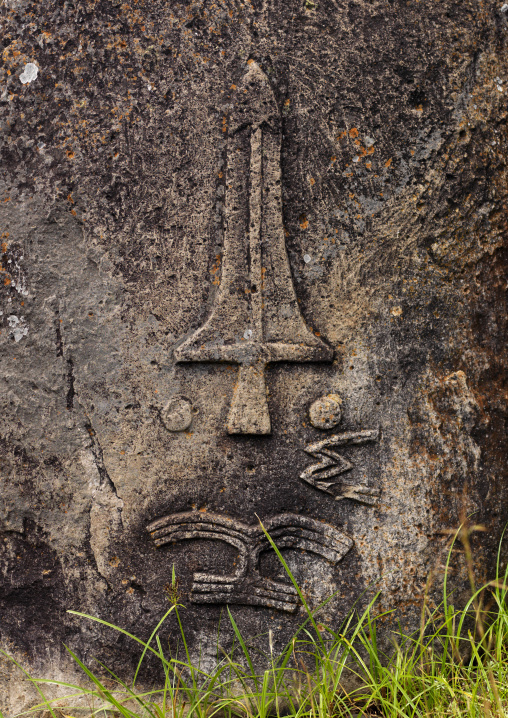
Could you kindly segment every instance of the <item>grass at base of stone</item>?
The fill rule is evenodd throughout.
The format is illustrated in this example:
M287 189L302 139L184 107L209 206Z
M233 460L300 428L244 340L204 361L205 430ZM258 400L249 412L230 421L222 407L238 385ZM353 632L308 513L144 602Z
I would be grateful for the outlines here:
M255 661L229 610L228 614L235 637L235 646L228 654L218 646L217 666L209 673L191 661L173 575L170 607L146 642L105 621L78 613L74 614L103 624L130 637L140 648L140 659L132 682L127 684L103 666L99 677L70 650L70 654L88 678L88 687L27 677L42 697L39 705L20 715L71 716L88 716L138 718L232 718L239 716L247 718L291 717L298 718L373 717L400 718L452 716L483 718L508 715L508 611L506 605L508 568L501 574L499 552L495 579L479 589L475 588L469 536L473 529L461 528L455 538L462 540L471 586L471 597L464 609L456 610L448 599L446 579L451 552L446 566L443 604L431 611L428 599L423 600L421 630L415 635L395 634L391 655L382 655L376 640L376 624L385 614L375 612L375 598L361 615L351 614L338 632L317 622L316 615L321 607L311 610L277 547L268 537L298 593L307 614L305 621L281 653L274 656L269 635L268 669L260 673L254 667ZM152 690L139 690L136 683L139 670L148 652L161 662L165 677L164 684ZM181 637L180 656L172 656L165 652L158 634L169 615L177 620ZM62 686L72 691L67 697L50 700L43 697L46 684ZM80 710L61 706L75 704L79 698ZM358 678L355 688L351 686L354 673ZM484 607L487 597L491 605L489 611Z

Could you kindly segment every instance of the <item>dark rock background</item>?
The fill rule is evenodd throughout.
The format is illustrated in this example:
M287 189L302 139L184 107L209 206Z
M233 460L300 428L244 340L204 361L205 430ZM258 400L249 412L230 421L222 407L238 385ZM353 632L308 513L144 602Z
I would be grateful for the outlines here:
M163 514L202 508L250 522L284 511L299 512L341 528L355 540L355 547L337 567L294 553L291 562L312 602L339 590L322 619L338 623L366 587L382 590L380 607L397 606L403 626L415 625L428 571L439 573L452 529L467 515L489 529L475 541L475 557L483 577L491 572L497 541L507 519L506 390L507 15L498 1L239 0L171 1L8 1L0 8L3 61L0 71L0 211L2 306L0 343L2 358L0 557L0 638L3 646L40 676L73 675L62 640L85 657L98 656L125 672L136 659L125 641L64 613L68 609L86 611L147 637L167 605L164 589L176 564L191 644L212 660L220 607L188 604L192 573L207 566L230 571L235 553L206 542L182 543L157 554L144 526ZM282 185L286 241L296 290L306 322L336 350L334 365L276 365L267 371L273 432L270 437L231 437L223 431L237 368L225 365L174 365L171 348L183 335L201 325L212 303L221 255L223 130L232 85L243 75L247 59L255 58L268 76L282 115ZM310 461L302 447L324 436L307 422L310 402L332 391L343 397L345 431L381 427L381 442L350 453L356 471L383 490L378 508L332 499L297 479ZM272 627L279 646L299 620L269 609L234 606L234 613L245 634L257 635ZM189 432L168 433L159 417L162 407L175 393L188 396L198 411ZM17 672L5 663L2 711L30 699ZM19 80L27 63L37 64L38 77L25 85ZM460 552L452 561L460 585Z

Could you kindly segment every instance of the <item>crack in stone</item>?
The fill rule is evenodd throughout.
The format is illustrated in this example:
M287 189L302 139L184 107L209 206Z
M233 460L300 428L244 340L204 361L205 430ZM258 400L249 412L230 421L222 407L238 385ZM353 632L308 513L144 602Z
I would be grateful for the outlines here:
M56 310L56 356L61 357L66 361L67 371L66 373L68 388L66 396L66 407L70 412L74 407L75 388L74 365L73 357L67 354L62 332L60 315L58 310Z
M91 442L89 448L96 469L99 477L99 486L93 491L89 514L90 545L94 558L95 565L99 574L106 582L109 588L113 589L108 575L107 560L112 532L124 528L122 516L123 502L118 495L115 485L110 476L105 465L102 448L94 428L89 417L80 404L83 413L85 417L85 427L90 437Z
M56 328L55 326L56 334L56 357L63 357L64 351L63 339L60 324L61 322L58 311L56 311Z
M67 357L67 369L68 389L66 399L66 406L69 411L73 409L74 403L75 390L74 383L74 365L72 357Z
M89 511L89 542L97 572L104 580L109 588L114 590L108 575L107 560L112 534L124 528L122 515L123 501L118 495L116 487L107 470L104 460L103 450L91 420L77 394L75 383L74 361L71 356L66 356L65 344L60 325L59 316L57 311L57 355L61 356L66 360L68 389L66 397L67 410L71 411L77 408L84 418L84 426L90 438L87 448L99 479L92 491L91 503Z
M121 500L117 492L116 487L107 470L104 462L103 451L94 428L89 417L80 403L81 409L86 419L85 423L85 427L90 437L91 441L90 447L99 476L100 481L99 485L99 489L103 489L106 488L111 490L117 500L121 501Z
M95 533L94 528L93 512L95 507L95 499L93 499L88 512L89 516L89 537L90 551L92 555L96 570L100 577L104 579L109 589L113 591L113 587L107 575L101 568L102 562L94 546L95 541L94 536ZM121 518L121 509L119 512Z
M66 356L65 344L60 325L59 311L56 312L57 322L57 356L62 356L66 359L67 367L67 373L68 389L66 397L66 403L67 409L72 410L74 407L74 401L76 400L85 419L84 425L91 440L90 448L99 476L99 489L107 488L111 490L117 500L123 503L117 492L116 487L109 474L106 468L104 460L103 451L90 418L78 397L75 386L74 360L71 355Z

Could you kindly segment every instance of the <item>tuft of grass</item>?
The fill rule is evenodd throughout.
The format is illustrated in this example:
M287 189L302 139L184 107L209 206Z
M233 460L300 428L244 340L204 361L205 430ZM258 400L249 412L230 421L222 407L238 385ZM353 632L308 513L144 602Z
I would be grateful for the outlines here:
M192 661L188 647L175 573L167 590L170 606L145 642L121 628L96 617L72 611L73 615L102 624L130 638L140 649L140 658L132 680L127 683L102 664L100 673L86 665L68 648L69 653L88 680L85 686L31 677L19 666L40 694L42 702L18 716L44 712L49 717L73 716L141 718L338 718L478 718L505 717L508 713L508 610L506 605L508 569L501 573L500 543L495 579L477 589L475 584L469 536L477 527L462 526L452 541L445 572L443 600L440 606L431 608L427 590L422 607L420 630L414 634L395 633L393 649L384 655L377 640L377 623L388 614L376 611L377 595L360 614L352 612L338 630L318 622L317 613L332 597L313 610L309 607L282 554L266 531L266 535L298 594L306 613L306 619L280 653L274 654L272 635L268 631L269 649L264 670L257 669L258 661L241 632L229 607L227 613L234 636L234 646L228 653L218 645L216 666L210 671ZM456 539L462 541L472 595L464 608L456 609L449 599L447 581L451 552ZM164 683L152 689L139 689L138 684L139 671L147 654L154 655L163 667ZM164 622L175 619L179 629L180 643L178 649L164 649L159 634ZM44 696L44 687L48 684L62 686L71 692L66 697L50 700ZM79 699L89 707L77 713L71 706ZM69 707L62 710L62 701L68 701Z

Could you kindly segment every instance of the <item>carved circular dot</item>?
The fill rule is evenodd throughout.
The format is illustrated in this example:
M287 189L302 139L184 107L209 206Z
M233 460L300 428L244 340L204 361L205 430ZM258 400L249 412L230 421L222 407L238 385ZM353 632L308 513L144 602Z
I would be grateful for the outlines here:
M197 413L193 409L191 402L184 397L172 397L167 403L161 411L161 418L167 430L173 432L183 431L189 428L194 414Z
M315 428L322 429L329 429L338 425L342 417L342 399L336 394L329 394L318 399L310 406L309 413L310 422Z

